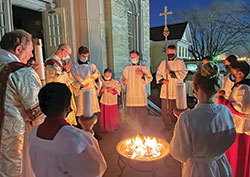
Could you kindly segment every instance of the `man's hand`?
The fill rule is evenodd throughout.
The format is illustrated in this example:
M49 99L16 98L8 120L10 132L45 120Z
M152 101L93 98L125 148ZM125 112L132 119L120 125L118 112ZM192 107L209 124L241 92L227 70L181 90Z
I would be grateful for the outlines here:
M166 85L168 85L169 81L167 80L163 80L162 83Z
M141 69L138 68L134 71L136 71L136 75L137 73L141 78L144 74Z
M217 98L221 97L225 95L225 91L224 90L220 90L216 95L216 99Z
M168 76L170 73L170 71L167 67L165 71Z
M86 88L89 86L89 83L88 83L84 85L81 85L81 87Z
M127 84L127 80L122 80L122 84L125 85Z
M112 93L112 89L110 88L108 88L107 91L108 93Z
M71 60L69 60L64 67L64 69L67 71L65 72L70 72L72 65L73 64Z
M35 64L31 66L33 67L32 68L37 72L40 65L41 64Z

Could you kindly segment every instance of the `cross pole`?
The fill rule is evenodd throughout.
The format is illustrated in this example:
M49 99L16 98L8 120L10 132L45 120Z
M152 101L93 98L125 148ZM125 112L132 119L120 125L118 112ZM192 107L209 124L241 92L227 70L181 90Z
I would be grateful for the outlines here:
M161 13L158 15L163 16L164 14L165 18L165 26L163 32L164 37L165 35L165 54L166 66L166 70L168 67L168 57L167 42L167 37L170 33L168 28L167 25L167 15L168 15L172 14L172 10L171 12L168 12L167 6L165 6L164 13ZM169 108L168 97L168 85L166 85L166 103L167 109ZM166 79L168 82L168 74L166 74Z

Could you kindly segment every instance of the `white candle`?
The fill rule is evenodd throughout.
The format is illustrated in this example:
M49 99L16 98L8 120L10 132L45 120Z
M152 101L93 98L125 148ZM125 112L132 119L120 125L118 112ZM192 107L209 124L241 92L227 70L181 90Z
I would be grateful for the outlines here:
M186 91L185 83L181 82L182 83L177 83L176 86L177 91L176 98L176 105L177 109L186 109L187 107Z
M41 39L35 39L35 56L36 64L39 64L39 69L38 67L37 72L40 78L41 82L44 87L45 83L45 78L44 65L43 58L42 47L42 43Z
M78 100L78 104L81 106L78 106L77 115L78 116L91 117L93 116L92 107L92 96L93 92L92 89L88 89L82 88L79 93L77 100Z

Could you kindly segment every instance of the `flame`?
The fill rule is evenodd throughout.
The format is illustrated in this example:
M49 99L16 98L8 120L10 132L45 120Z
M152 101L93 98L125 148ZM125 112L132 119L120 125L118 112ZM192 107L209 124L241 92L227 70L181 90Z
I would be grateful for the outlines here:
M125 142L126 146L126 153L129 158L134 159L141 159L146 160L153 159L157 157L161 156L161 148L164 146L160 143L159 143L155 137L150 137L140 136L138 135L134 137L129 139Z

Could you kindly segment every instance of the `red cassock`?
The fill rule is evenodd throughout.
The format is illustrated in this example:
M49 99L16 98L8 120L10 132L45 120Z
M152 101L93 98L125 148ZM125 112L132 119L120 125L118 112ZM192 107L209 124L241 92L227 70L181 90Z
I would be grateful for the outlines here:
M229 96L229 100L227 100L223 97L219 99L219 104L222 104L228 107L231 111L232 112L236 128L237 133L237 137L234 143L225 153L232 168L233 176L236 177L250 177L250 125L249 102L250 88L249 86L244 84L239 84L241 85L236 85L233 89L231 95Z

